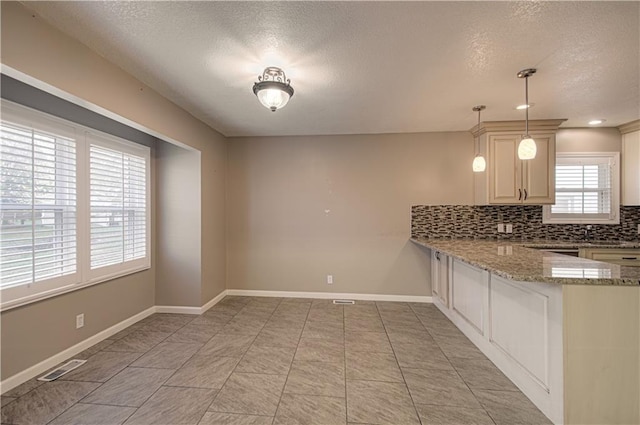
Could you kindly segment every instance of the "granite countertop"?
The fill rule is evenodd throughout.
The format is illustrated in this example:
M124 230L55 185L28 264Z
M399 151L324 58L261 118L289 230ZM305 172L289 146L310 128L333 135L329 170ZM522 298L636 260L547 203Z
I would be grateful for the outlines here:
M510 280L562 284L640 286L640 267L630 267L542 251L533 248L625 248L640 248L640 242L607 243L597 242L593 243L529 240L525 241L485 240L463 240L410 238L413 243L436 250Z

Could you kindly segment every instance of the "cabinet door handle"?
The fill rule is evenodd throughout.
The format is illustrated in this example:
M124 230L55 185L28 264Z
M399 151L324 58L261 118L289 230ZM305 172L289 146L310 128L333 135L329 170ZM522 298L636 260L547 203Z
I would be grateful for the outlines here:
M622 257L623 260L637 260L637 257Z
M519 195L518 200L522 200L522 189L519 189Z
M527 200L528 196L528 193L526 189L524 189L524 200Z

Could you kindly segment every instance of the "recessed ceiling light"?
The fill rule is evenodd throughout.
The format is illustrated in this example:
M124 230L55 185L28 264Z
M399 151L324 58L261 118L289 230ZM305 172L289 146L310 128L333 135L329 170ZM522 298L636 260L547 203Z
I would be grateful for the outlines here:
M595 119L588 122L589 125L598 125L603 123L607 120L601 119Z
M525 104L519 105L515 108L518 110L522 110L530 108L534 106L536 104L530 103L532 104Z

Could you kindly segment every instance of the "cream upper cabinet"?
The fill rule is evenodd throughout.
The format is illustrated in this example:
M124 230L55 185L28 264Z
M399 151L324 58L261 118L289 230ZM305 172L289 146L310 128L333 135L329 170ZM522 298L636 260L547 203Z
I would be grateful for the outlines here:
M530 135L535 139L537 147L537 153L535 158L531 160L519 160L517 153L518 145L522 137L523 122L483 122L478 130L475 126L471 133L479 132L480 150L487 160L487 170L482 173L474 173L474 196L476 205L497 204L532 204L536 205L551 204L555 203L555 133L562 120L529 121L535 131L530 131Z
M640 120L637 120L619 127L622 134L622 167L621 171L622 179L622 191L621 204L635 206L640 205Z

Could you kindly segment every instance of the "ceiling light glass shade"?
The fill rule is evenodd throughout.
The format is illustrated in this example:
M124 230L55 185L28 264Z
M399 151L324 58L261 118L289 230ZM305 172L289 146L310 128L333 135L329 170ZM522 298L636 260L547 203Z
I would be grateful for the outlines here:
M482 155L478 155L474 158L472 166L473 172L484 172L486 168L486 163L485 159Z
M293 95L294 91L290 84L290 80L286 79L285 73L280 68L274 67L269 67L264 70L263 75L258 77L258 81L253 85L253 91L262 105L274 112L279 109L285 106Z
M519 159L523 160L527 160L534 159L536 155L537 151L537 147L534 139L527 135L520 142L518 146L518 155Z

